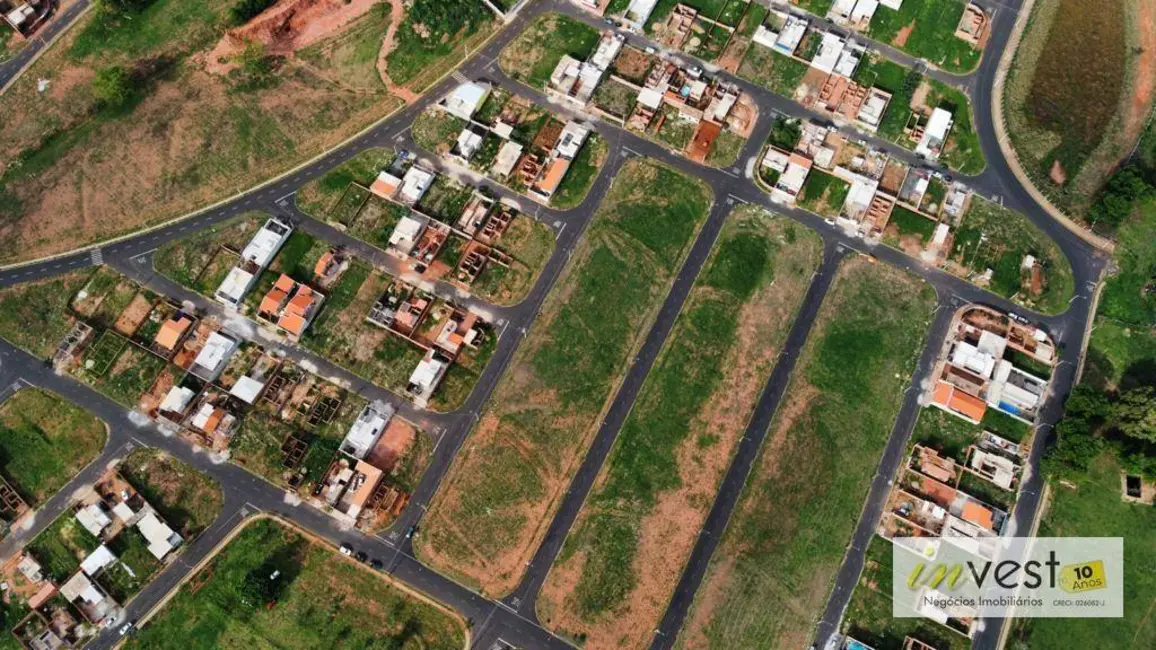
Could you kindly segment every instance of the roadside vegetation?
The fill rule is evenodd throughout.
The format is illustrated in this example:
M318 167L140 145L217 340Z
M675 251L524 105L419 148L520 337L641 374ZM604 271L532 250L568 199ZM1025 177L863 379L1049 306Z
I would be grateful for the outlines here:
M493 14L482 3L471 0L412 0L397 33L397 45L386 57L388 73L393 83L405 86L416 92L423 92L440 77L454 68L471 51L481 45L496 27Z
M17 285L0 290L0 337L40 358L46 359L50 357L59 343L70 330L75 321L69 310L69 303L73 295L87 283L93 272L87 268L51 278Z
M642 340L713 199L707 185L648 160L632 160L623 166L577 249L495 392L486 411L458 456L431 506L416 548L421 559L493 595L512 589L522 573L597 427L599 418Z
M551 628L595 647L643 647L657 626L721 480L821 257L822 242L814 233L755 207L742 207L729 218L625 424L598 481L547 580L538 602L539 619Z
M433 650L456 650L464 644L465 631L461 622L428 602L393 586L390 581L281 523L264 518L250 524L214 557L210 564L192 577L150 623L129 639L126 648L159 649L242 648L290 643L296 649L396 648L417 647Z
M680 648L806 647L844 554L915 365L935 303L932 289L902 271L857 258L843 263L822 306L748 482L708 571L678 642Z
M1058 0L1038 0L1009 74L1003 98L1008 133L1021 164L1035 186L1060 208L1076 217L1082 218L1099 232L1109 234L1126 216L1126 211L1108 219L1090 210L1112 171L1129 155L1149 120L1156 90L1141 79L1150 78L1156 69L1156 10L1150 3L1115 0L1099 3L1062 2Z
M395 154L391 149L373 147L360 152L345 162L302 186L293 197L298 209L318 219L324 220L328 219L351 184L357 184L367 188L381 171L393 161Z
M107 434L104 423L84 410L49 392L30 388L19 390L0 406L0 474L31 507L36 507L57 492L83 468L98 456L105 445Z

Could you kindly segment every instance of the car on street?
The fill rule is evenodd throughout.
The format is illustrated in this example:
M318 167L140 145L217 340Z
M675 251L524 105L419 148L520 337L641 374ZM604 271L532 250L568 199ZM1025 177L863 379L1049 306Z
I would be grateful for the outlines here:
M347 544L342 544L339 549L341 553L346 556L353 556L353 549Z
M135 619L126 623L118 630L118 635L122 637L126 636L134 630L136 623Z

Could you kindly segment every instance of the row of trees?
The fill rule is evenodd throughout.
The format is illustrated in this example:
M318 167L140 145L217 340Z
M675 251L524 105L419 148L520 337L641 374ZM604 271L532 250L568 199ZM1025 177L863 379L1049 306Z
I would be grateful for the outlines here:
M1065 416L1056 426L1057 439L1044 462L1047 472L1064 476L1083 473L1104 449L1115 448L1126 467L1137 473L1156 475L1156 387L1141 386L1114 393L1104 392L1083 383L1074 389L1065 406Z
M1089 217L1093 224L1109 227L1112 231L1126 220L1131 214L1136 204L1141 201L1156 195L1156 170L1149 170L1139 164L1129 164L1114 174L1100 191L1089 211Z

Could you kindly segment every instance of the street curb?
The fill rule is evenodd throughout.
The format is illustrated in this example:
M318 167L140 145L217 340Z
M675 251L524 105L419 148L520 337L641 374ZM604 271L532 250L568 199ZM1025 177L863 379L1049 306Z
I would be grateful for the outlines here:
M71 21L62 27L60 31L51 39L44 44L40 49L4 86L0 87L0 95L4 94L13 85L48 51L54 46L59 39L69 32L81 18L88 14L95 4L91 2Z
M147 612L140 617L136 625L138 630L160 613L191 579L201 573L209 563L217 557L225 547L251 525L262 520L271 520L299 534L331 552L337 554L337 548L333 543L278 515L262 512L243 518L241 523L228 532L196 565L192 566L183 578L175 585ZM445 613L461 626L464 633L464 643L463 650L470 650L472 631L462 616L445 605L427 596L388 574L376 571L359 563L355 563L360 569L385 582L391 587L409 596L417 599ZM120 649L128 640L127 636L118 641L113 648Z
M1024 171L1017 154L1011 144L1007 133L1002 100L1007 76L1019 47L1035 4L1035 0L1025 0L1021 8L1011 35L998 65L992 89L991 107L993 116L993 126L1000 151L1019 183L1037 203L1056 221L1088 243L1107 252L1114 252L1115 242L1100 236L1079 224L1057 207L1035 187Z
M159 223L118 236L62 252L35 259L22 261L0 266L0 273L51 261L95 250L178 224L225 205L249 194L254 193L323 159L380 126L424 97L428 91L453 75L465 61L469 60L499 35L503 34L510 23L506 21L487 38L481 42L458 63L428 85L426 90L417 95L413 103L402 102L398 107L342 141L293 167L257 184L190 212ZM41 53L50 49L46 46Z

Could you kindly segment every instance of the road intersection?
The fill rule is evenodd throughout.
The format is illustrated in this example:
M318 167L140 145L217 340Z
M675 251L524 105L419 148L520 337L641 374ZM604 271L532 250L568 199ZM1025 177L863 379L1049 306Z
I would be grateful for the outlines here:
M473 647L488 649L498 638L528 648L566 648L569 643L537 625L534 599L672 326L726 216L739 203L762 205L817 231L825 240L824 257L719 491L651 647L671 648L728 520L840 259L856 251L916 274L936 289L940 305L911 387L917 387L930 370L954 308L971 301L1018 314L1045 328L1061 346L1061 361L1053 380L1053 395L1039 420L1047 433L1062 413L1062 402L1073 385L1096 286L1106 260L1102 254L1035 204L1002 158L992 122L991 90L999 59L1013 29L1019 3L981 3L996 11L984 57L976 73L960 76L929 69L926 73L970 92L987 169L975 177L957 176L983 195L996 197L1028 218L1054 240L1072 265L1076 291L1069 310L1056 316L1031 313L1006 300L889 247L868 244L804 210L775 205L740 171L704 167L604 121L591 124L609 144L609 157L584 202L566 212L542 206L525 210L556 231L557 247L527 298L517 306L501 308L478 302L446 284L433 290L487 314L505 326L492 360L463 407L449 414L430 413L298 347L274 343L287 357L306 362L360 394L396 405L404 416L439 434L434 455L410 502L392 527L377 537L342 529L326 514L293 500L280 488L165 433L85 385L52 372L39 360L0 341L0 387L18 383L46 388L93 412L111 427L105 452L44 506L26 529L15 530L0 545L0 557L12 553L68 507L72 492L137 444L162 448L218 480L225 494L225 507L217 521L130 603L126 616L131 620L149 610L248 515L274 513L336 544L347 543L384 561L392 577L448 606L470 622ZM710 184L717 200L613 402L588 454L561 503L519 587L503 600L490 599L432 570L413 557L408 531L415 528L539 309L623 161L632 156L651 157ZM436 170L458 175L466 172L415 147L407 125L458 82L447 77L414 103L327 154L283 176L187 218L100 246L0 271L0 287L50 277L103 262L171 298L188 301L210 314L221 307L153 272L150 255L157 247L250 210L264 210L293 220L302 230L341 245L388 272L392 263L382 252L296 210L292 196L301 186L371 146L413 150ZM908 390L851 544L818 627L816 644L820 647L835 633L862 566L864 553L918 412L918 390ZM500 34L458 68L462 78L485 79L560 112L575 114L533 89L507 78L494 62L505 43L541 13L556 10L603 29L605 25L566 0L537 0L521 8ZM761 114L739 160L756 157L769 131L774 113L826 120L790 100L726 74L756 100ZM1014 530L1026 530L1039 505L1044 434L1033 448L1024 491L1012 515ZM925 165L907 150L856 132L852 135L913 165ZM994 648L1001 622L988 620L974 641L975 648ZM489 180L469 181L528 208L533 202ZM908 66L919 63L906 55L873 43L874 48ZM654 44L636 34L623 35L642 47ZM100 637L94 647L112 646L112 632ZM16 73L0 65L0 83Z

